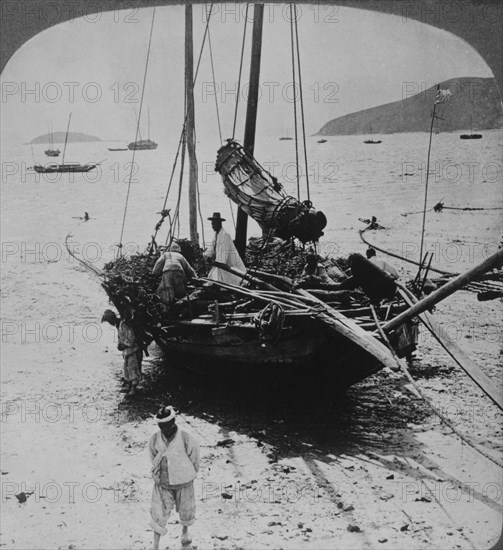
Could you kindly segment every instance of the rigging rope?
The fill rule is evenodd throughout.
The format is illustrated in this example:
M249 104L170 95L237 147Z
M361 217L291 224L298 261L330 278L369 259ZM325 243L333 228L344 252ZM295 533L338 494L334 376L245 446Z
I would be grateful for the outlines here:
M384 341L389 349L395 361L401 370L424 401L430 408L440 419L445 424L464 442L483 456L495 464L502 468L503 464L495 459L483 450L473 443L465 436L455 428L452 422L441 412L433 405L423 392L409 372L403 361L399 359L388 338L383 329L378 317L374 306L370 303L370 308L378 331L381 337Z
M248 18L248 11L249 5L247 2L246 7L244 21L244 27L242 43L240 61L237 89L236 101L233 126L232 137L234 141L236 127L238 110L240 91L242 71L244 55L244 51L246 39L247 24Z
M148 48L145 66L142 89L140 102L139 113L136 130L135 141L138 140L139 129L144 97L150 55L153 32L156 9L154 6L153 11L149 39ZM118 255L122 255L122 242L124 231L131 186L134 167L134 162L136 151L136 147L133 152L129 176L127 192L120 237L118 247Z
M431 121L430 130L428 151L427 158L426 176L425 191L424 200L423 215L421 236L420 249L419 259L422 260L422 254L424 241L425 225L426 221L427 201L428 188L429 178L429 169L431 148L432 142L433 126L435 118L436 102L435 100L431 117ZM437 91L439 88L437 85Z
M388 251L377 246L371 243L364 238L363 234L366 230L366 229L358 231L362 241L369 246L383 253L396 258L403 261L419 266L422 265L418 262L410 259ZM441 270L436 268L430 267L430 270L443 275L447 275L452 276L459 275L459 273L452 272Z
M68 239L74 235L70 231L65 238L65 246L70 256L72 257L82 264L85 268L89 270L99 277L103 277L103 272L97 269L91 264L85 260L79 258L69 246ZM78 222L76 226L77 227L83 222Z

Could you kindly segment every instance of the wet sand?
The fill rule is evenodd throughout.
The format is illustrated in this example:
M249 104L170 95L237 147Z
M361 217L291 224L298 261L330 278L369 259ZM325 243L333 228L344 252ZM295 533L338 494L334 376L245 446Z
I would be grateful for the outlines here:
M151 357L144 361L145 377L139 397L131 400L118 393L122 360L115 347L114 332L104 327L102 337L95 345L76 336L73 342L55 342L41 362L36 345L9 345L2 360L15 359L17 366L2 370L3 403L2 432L2 544L7 548L148 548L153 534L148 526L151 483L146 441L155 427L150 416L162 402L171 402L180 410L179 425L193 433L201 443L202 465L196 485L198 518L193 530L194 548L490 548L499 536L501 521L501 469L460 441L406 388L407 380L379 373L329 401L315 395L273 394L266 388L247 389L203 382L174 369L168 369L153 344ZM463 433L496 459L501 459L501 414L429 338L418 355L412 372L425 393ZM469 307L475 336L463 339L463 347L472 352L486 373L501 380L499 342L479 338L490 316L498 314L499 303L477 303L473 294L462 291L439 306L437 316L442 320L458 316ZM180 548L180 527L172 516L164 543L168 548ZM93 308L107 307L91 291L88 297ZM34 491L22 505L14 495L22 491Z

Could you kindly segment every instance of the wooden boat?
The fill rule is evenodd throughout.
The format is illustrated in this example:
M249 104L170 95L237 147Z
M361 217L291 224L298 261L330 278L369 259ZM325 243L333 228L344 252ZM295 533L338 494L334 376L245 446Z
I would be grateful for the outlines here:
M378 144L382 143L382 140L374 140L373 137L373 133L372 126L369 126L370 136L370 138L366 140L364 140L364 144Z
M358 254L353 260L353 276L358 277L363 292L348 285L344 296L322 288L310 290L293 285L291 280L282 274L252 270L244 272L218 263L220 268L239 276L246 285L236 285L210 280L203 276L189 295L172 305L167 312L156 292L158 281L150 274L160 251L156 241L157 232L170 211L163 209L149 248L145 253L128 258L120 256L105 267L103 287L122 316L134 309L133 328L145 347L154 339L170 360L185 368L214 377L248 384L255 382L305 385L312 383L328 390L342 389L386 367L397 369L396 354L400 357L410 354L417 345L414 316L409 310L421 307L421 301L411 308L402 295L395 295L396 287L390 276ZM263 169L253 156L259 87L263 6L257 3L254 8L250 80L244 141L243 146L231 139L217 151L216 169L220 172L226 194L239 206L235 242L239 252L246 233L246 219L249 214L262 226L265 238L289 239L295 237L303 242L318 241L327 219L308 200L305 204L285 194L280 183ZM197 170L192 170L195 160L193 95L192 8L186 4L186 112L182 143L187 146L191 163L189 186L189 205L196 206L195 185ZM197 270L195 257L191 259L188 253L194 250L201 252L197 244L197 213L190 212L190 241L179 241L185 256Z
M87 172L95 168L96 164L89 163L85 164L75 163L64 163L65 159L68 136L72 113L70 113L66 133L62 160L61 164L54 164L42 165L38 163L33 166L34 170L38 173L80 173Z
M144 255L136 257L134 271L123 276L121 270L131 267L127 259L121 258L107 266L103 286L120 313L132 305L135 309L136 329L146 343L154 339L170 358L178 357L187 368L217 376L229 377L241 381L261 378L299 381L308 379L343 387L362 379L385 366L395 367L392 352L367 329L375 330L369 307L361 309L359 301L351 300L348 307L352 313L348 316L304 290L274 286L269 280L282 281L267 273L258 276L242 275L249 283L249 288L206 280L207 286L195 290L186 301L182 300L168 315L163 314L160 300L155 294L156 283L149 274L157 256L151 247ZM231 139L217 152L216 169L220 172L226 194L239 205L237 231L244 217L250 215L262 226L265 236L286 239L296 237L303 243L318 240L326 224L324 213L315 210L310 201L301 202L285 193L280 183L263 169L253 156L254 132L245 132L244 146ZM260 41L254 41L252 48L252 67L246 126L255 128L260 66ZM193 93L192 66L186 66L187 124L194 120L190 97ZM263 24L263 5L255 5L254 32ZM192 37L186 35L186 60L191 59ZM386 311L401 311L406 305L402 304L387 304ZM194 133L189 126L186 136L189 151ZM191 17L191 6L186 6L186 17ZM195 199L189 196L189 202L196 204Z
M67 163L63 164L49 164L45 165L35 164L33 168L36 172L41 173L73 173L88 172L96 167L96 164L85 164L85 165L77 163Z
M51 157L58 157L61 151L58 149L54 149L54 138L52 130L52 124L49 129L49 133L51 146L49 149L45 150L45 155Z
M141 139L130 143L128 146L128 150L153 150L158 148L158 144L150 139L150 114L148 109L148 139L144 140Z
M472 119L472 115L470 115L470 133L468 134L462 134L460 135L460 139L468 140L469 139L480 139L482 138L482 134L476 133L472 133L472 125L473 127Z

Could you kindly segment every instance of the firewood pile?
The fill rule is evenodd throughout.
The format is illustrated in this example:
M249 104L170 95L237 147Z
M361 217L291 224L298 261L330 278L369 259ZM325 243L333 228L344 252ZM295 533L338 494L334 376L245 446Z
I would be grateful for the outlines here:
M156 292L160 279L159 275L152 275L152 270L163 249L151 254L139 254L116 259L105 265L103 287L122 317L129 306L134 308L137 323L147 326L161 327L166 321L166 311ZM246 262L249 267L270 273L287 276L293 279L299 278L305 265L307 255L313 252L303 247L297 246L293 243L279 240L269 241L264 244L262 239L250 238L246 252ZM182 253L200 277L206 277L211 267L211 263L203 254L203 249L188 239L181 239L176 242L180 245ZM344 268L348 267L345 260L339 260L338 265ZM330 259L324 263L329 267Z

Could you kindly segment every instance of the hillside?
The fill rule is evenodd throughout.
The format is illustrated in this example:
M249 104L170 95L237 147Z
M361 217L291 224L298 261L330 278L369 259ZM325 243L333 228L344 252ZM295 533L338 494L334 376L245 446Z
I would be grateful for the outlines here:
M69 132L68 137L68 143L77 142L91 142L102 141L99 137L88 135L84 133L78 132ZM33 139L30 143L35 144L47 144L51 143L50 134L44 134ZM53 132L53 139L54 143L64 143L65 139L66 132Z
M431 112L436 92L436 86L402 100L348 114L331 120L320 129L317 135L339 135L368 134L371 126L374 134L382 134L406 132L429 132L431 121ZM435 124L443 131L470 130L470 114L473 122L472 126L473 130L485 130L503 127L503 116L500 96L494 78L481 78L463 77L440 82L440 88L450 90L452 94L451 100L438 110L443 119Z

